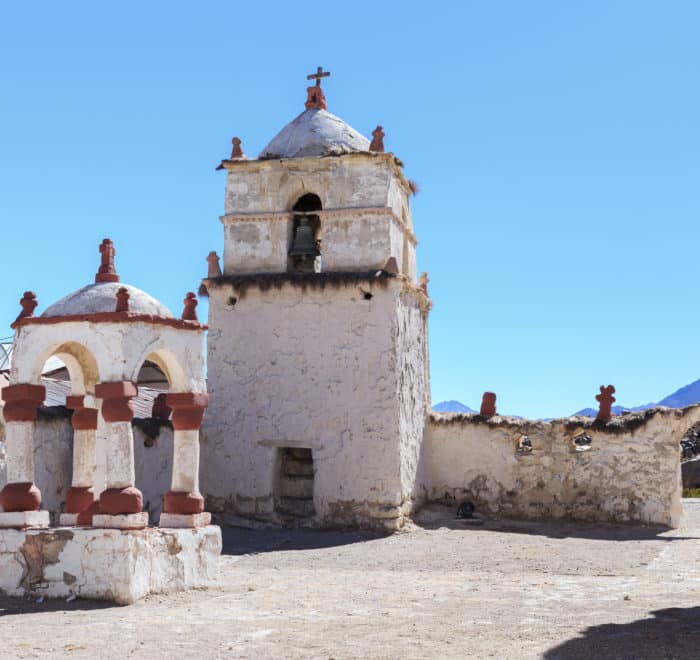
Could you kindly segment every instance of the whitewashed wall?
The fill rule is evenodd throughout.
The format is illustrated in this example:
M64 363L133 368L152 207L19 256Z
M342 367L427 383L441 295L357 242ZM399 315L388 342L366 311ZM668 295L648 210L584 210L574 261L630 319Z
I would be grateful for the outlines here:
M527 518L567 518L596 521L634 522L677 527L681 520L680 440L687 429L700 418L700 406L682 410L658 409L637 415L615 417L607 426L599 428L583 417L543 422L497 417L485 422L476 416L433 414L426 428L425 456L429 474L431 499L470 500L484 513ZM591 437L592 443L589 451L575 451L573 438L582 433ZM518 440L524 433L530 438L533 449L529 454L516 451Z

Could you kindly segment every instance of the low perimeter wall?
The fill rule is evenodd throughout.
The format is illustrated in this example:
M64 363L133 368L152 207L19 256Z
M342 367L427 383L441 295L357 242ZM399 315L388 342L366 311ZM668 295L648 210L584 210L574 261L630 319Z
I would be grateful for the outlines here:
M477 415L432 414L427 425L424 457L428 466L430 499L457 502L470 499L482 513L525 518L565 518L594 521L634 522L676 527L681 519L680 438L700 417L700 405L681 410L657 409L615 417L607 424L580 417L544 422L497 416L488 420Z

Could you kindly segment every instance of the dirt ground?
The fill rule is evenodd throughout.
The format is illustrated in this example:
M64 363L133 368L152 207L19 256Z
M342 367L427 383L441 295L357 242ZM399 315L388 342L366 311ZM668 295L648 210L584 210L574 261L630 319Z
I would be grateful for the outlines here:
M225 526L221 589L152 597L134 606L120 607L89 601L43 601L0 599L0 657L5 658L290 658L586 658L700 658L700 500L686 502L686 525L674 531L635 527L485 520L479 527L455 521L452 510L432 506L408 530L385 538L359 533L277 530L254 531Z

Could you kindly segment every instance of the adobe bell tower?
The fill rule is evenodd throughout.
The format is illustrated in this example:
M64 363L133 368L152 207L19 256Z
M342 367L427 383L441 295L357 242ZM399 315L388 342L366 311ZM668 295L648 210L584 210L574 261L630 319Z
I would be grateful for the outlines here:
M371 141L327 110L321 79L329 75L319 67L307 92L306 109L272 139L256 159L247 159L236 137L232 155L219 166L227 172L225 195L223 273L213 257L203 287L209 294L208 381L210 404L203 431L202 466L210 509L293 524L366 526L396 529L424 496L418 462L429 403L427 320L430 303L425 286L416 285L416 244L409 202L411 191L398 158L384 151L382 128L376 127Z

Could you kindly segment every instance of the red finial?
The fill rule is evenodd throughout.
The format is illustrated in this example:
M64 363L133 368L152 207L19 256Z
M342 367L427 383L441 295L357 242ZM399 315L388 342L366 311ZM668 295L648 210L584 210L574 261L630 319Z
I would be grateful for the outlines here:
M496 409L496 394L492 392L484 392L483 396L480 410L480 414L482 417L489 418L494 416L497 414Z
M120 287L116 294L117 302L115 312L129 312L129 301L130 295L126 287Z
M429 279L426 272L423 272L420 277L419 280L419 285L420 287L427 296L428 294L428 287Z
M606 422L610 420L612 416L612 411L611 409L612 405L616 400L614 396L615 390L614 386L610 385L606 387L600 385L600 394L596 395L596 399L599 403L599 410L595 421L601 421Z
M208 264L208 278L213 278L220 277L222 273L219 261L219 257L215 251L211 251L208 255L206 260Z
M241 139L237 137L232 137L232 144L233 146L231 154L231 159L237 159L246 157L241 147Z
M35 293L31 291L25 291L19 302L21 306L21 312L10 327L14 328L18 321L23 318L32 317L34 311L38 304Z
M373 138L368 151L382 153L384 152L384 146L383 139L385 135L382 126L377 126L372 133Z
M330 72L324 72L322 67L318 67L316 73L307 75L307 80L315 79L316 83L315 86L307 88L307 99L305 105L305 109L327 109L325 96L321 88L320 83L322 78L330 76Z
M107 238L102 241L99 247L101 255L101 264L95 278L95 283L112 282L119 282L119 277L115 270L114 259L116 252L114 245L111 239Z
M184 303L184 307L181 318L183 320L198 321L196 309L198 303L197 299L196 294L192 292L188 292L183 302Z

